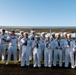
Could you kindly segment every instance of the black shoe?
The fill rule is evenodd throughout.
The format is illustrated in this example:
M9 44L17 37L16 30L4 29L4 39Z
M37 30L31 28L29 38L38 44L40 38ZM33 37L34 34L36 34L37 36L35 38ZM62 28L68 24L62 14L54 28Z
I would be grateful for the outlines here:
M18 61L18 63L21 63L21 61Z
M65 67L65 69L68 69L68 67Z
M49 69L51 69L51 67L46 67Z
M40 69L42 67L37 67Z
M21 66L21 68L25 68L25 66Z
M59 68L62 68L62 66L59 66Z
M47 68L46 66L45 69Z
M25 67L27 68L31 67L29 66L29 65Z
M53 69L56 69L56 66L53 66Z

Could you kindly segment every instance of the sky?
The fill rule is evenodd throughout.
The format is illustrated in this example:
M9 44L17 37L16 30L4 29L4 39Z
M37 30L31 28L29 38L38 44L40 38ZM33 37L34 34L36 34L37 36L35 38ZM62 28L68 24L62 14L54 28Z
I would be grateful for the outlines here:
M76 0L0 0L0 26L76 26Z

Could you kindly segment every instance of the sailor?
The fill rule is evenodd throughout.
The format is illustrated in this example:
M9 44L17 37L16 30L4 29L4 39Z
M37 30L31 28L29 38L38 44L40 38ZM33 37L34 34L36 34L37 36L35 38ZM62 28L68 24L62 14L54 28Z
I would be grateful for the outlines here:
M66 47L65 54L65 67L68 67L69 65L69 58L70 56L71 64L71 68L75 69L73 68L75 68L74 61L74 55L75 51L73 50L74 46L74 41L75 40L71 39L71 34L67 34L67 41L65 43L65 49Z
M11 56L13 53L14 60L14 64L18 63L17 62L17 50L18 38L15 33L15 29L14 31L12 28L11 33L8 39L7 38L7 42L9 42L8 51L8 55L6 63L6 65L10 62Z
M58 61L59 59L59 67L62 67L62 56L63 44L62 40L60 38L60 34L58 32L56 35L56 40L54 41L55 43L54 49L55 47L54 54L54 60L53 65L56 66L57 58L59 57Z
M51 41L54 41L55 39L55 33L53 32L51 36Z
M30 38L33 42L35 39L35 32L36 34L35 30L32 30L30 33L29 39Z
M44 63L45 69L47 67L51 68L52 66L52 54L53 48L53 44L50 40L50 36L48 35L46 35L45 47L44 54Z
M32 43L31 46L35 40L36 33L35 30L31 30L29 38L31 41ZM31 51L33 51L31 47L31 49L29 59L31 61L33 57L31 56L33 56L33 52Z
M43 61L44 57L43 59L44 54L45 44L46 37L45 39L45 32L42 32L41 35L40 41L42 45L41 50L41 61Z
M19 63L21 61L21 57L22 51L22 44L21 40L24 36L24 31L20 31L20 35L18 39L19 51Z
M0 50L1 54L0 54L2 58L2 63L4 63L5 57L6 44L7 35L5 33L5 29L3 29L1 30L0 39Z
M54 44L55 38L56 40L55 34L53 31L50 38L50 40L54 46ZM54 61L54 50L56 49L53 49L52 54L52 61ZM57 59L58 61L58 58Z
M76 38L74 41L74 46L73 50L75 51L75 63L74 61L75 65L76 68Z
M25 60L26 62L26 66L29 67L30 66L30 62L29 58L31 47L31 42L29 38L28 37L28 32L25 32L24 34L24 38L21 39L22 45L22 49L21 62L21 67L24 67L25 65Z
M41 57L40 59L41 55L41 45L40 40L40 36L36 36L35 39L35 41L34 41L32 46L33 50L33 67L39 67L40 69L41 66L41 62L40 61Z
M65 45L65 43L67 40L67 32L64 32L63 35L63 39L62 40L64 45ZM63 52L62 56L63 54L63 62L65 62L65 50L66 50L65 46L64 46L63 50L62 54Z

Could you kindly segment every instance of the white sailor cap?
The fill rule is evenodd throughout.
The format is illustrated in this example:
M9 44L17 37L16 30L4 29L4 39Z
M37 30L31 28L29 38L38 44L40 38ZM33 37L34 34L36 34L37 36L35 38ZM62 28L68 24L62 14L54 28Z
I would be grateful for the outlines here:
M35 30L32 30L31 33L35 32Z
M43 32L42 31L41 36L46 34L44 33L46 32Z
M50 38L50 36L49 35L45 35L46 38Z
M25 31L20 31L20 33L23 32Z
M40 38L40 36L36 35L35 38Z
M28 36L28 32L24 32L24 36L25 35L27 34Z
M45 32L40 33L43 34L45 34Z
M60 34L61 33L56 33L56 36L59 36Z
M55 35L55 32L54 32L50 35Z
M67 36L71 36L71 34L67 34Z
M68 33L66 32L63 33L64 35Z

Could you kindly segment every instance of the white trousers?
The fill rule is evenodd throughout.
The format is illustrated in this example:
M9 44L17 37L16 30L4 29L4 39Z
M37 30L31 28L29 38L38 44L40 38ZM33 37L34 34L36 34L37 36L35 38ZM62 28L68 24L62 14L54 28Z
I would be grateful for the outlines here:
M7 63L9 63L11 58L12 53L14 57L14 64L16 64L17 60L17 46L15 45L13 46L9 46L8 48L8 52Z
M6 45L5 44L1 44L0 47L0 53L2 60L3 63L5 59L5 57Z
M62 59L65 63L65 47L62 52Z
M36 53L34 49L33 51L33 62L34 62L33 66L35 67L39 66L37 67L41 67L41 61L40 63L41 59L40 56L41 58L41 53L37 51Z
M23 46L22 49L21 62L21 66L25 66L25 60L26 62L26 66L29 66L30 64L29 55L30 57L30 51L29 46L27 49L26 46Z
M21 57L22 51L22 45L20 45L19 48L19 61L21 61Z
M30 48L30 52L29 59L31 61L33 57L33 50L34 49Z
M62 50L58 49L60 50L54 50L54 59L53 64L55 67L57 63L57 59L59 55L59 66L62 67Z
M71 61L71 68L75 68L74 61L74 54L71 52L69 52L70 57Z
M52 65L52 50L48 50L48 49L44 51L44 66L47 67L51 67Z
M66 49L65 54L65 67L68 67L69 65L69 58L70 56L71 64L71 68L75 68L74 61L74 54L71 52L69 52L69 49Z
M75 68L76 66L76 50L75 52Z

